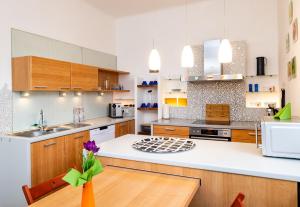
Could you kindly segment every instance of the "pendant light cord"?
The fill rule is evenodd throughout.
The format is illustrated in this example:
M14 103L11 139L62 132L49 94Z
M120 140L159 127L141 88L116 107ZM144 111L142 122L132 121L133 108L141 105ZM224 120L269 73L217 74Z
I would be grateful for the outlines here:
M224 21L223 19L224 23L224 32L223 30L224 34L224 35L225 40L227 36L226 32L227 34L226 28L227 26L226 21L227 23L226 18L226 0L224 0L224 9L223 7Z
M188 11L186 10L188 10L187 6L188 4L188 0L185 0L185 42L187 45L188 41Z

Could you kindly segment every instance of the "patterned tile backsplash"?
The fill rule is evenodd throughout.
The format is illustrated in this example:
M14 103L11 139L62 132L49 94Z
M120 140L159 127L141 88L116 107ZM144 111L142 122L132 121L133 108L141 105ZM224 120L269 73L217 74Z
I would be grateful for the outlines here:
M9 89L7 84L5 84L0 90L0 134L4 134L8 132L11 132L12 128L12 91Z
M198 119L205 119L205 108L206 104L229 104L231 111L231 120L236 121L258 121L265 113L265 109L254 109L246 108L246 86L244 81L235 81L223 82L213 82L191 83L187 83L187 89L188 107L170 107L170 117L173 118ZM241 41L242 42L232 42L233 52L233 62L230 64L226 64L223 69L224 74L237 73L246 75L246 43ZM189 75L203 75L203 46L193 46L193 48L195 59L195 67L189 70Z
M255 121L259 120L266 111L263 109L254 109L246 108L245 90L245 83L242 81L236 81L232 82L214 82L198 83L196 84L192 83L188 83L188 92L187 90L188 106L186 107L170 107L170 114L171 118L198 119L205 119L205 108L206 104L229 104L230 108L231 120L236 121Z

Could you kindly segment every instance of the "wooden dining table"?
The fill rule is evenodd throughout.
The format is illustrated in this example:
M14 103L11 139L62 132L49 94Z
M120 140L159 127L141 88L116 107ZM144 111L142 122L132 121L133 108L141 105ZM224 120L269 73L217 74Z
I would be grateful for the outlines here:
M102 173L93 178L93 185L96 207L121 207L125 206L138 207L187 207L197 191L200 185L200 180L196 179L148 172L121 168L111 167L106 166ZM81 205L82 187L77 187L67 186L39 200L29 207L80 207Z

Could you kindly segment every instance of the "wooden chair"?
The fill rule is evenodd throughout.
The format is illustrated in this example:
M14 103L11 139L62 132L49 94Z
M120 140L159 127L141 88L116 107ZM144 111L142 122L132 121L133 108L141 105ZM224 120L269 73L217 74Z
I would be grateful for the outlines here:
M22 186L22 189L28 204L29 205L40 199L45 196L67 185L69 183L67 183L61 179L66 175L64 174L58 176L43 183L37 185L31 188L30 188L26 185Z
M243 201L245 197L245 195L241 193L238 194L238 195L231 206L232 207L244 207Z

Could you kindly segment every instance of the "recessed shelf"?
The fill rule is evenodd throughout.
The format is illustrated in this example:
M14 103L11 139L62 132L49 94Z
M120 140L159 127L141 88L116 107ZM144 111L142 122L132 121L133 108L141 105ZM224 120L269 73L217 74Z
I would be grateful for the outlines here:
M138 108L138 110L143 111L156 111L159 109L157 108Z
M255 92L251 92L247 91L246 93L251 94L264 93L276 93L276 91L263 91Z
M138 88L156 88L159 86L157 85L137 85Z

